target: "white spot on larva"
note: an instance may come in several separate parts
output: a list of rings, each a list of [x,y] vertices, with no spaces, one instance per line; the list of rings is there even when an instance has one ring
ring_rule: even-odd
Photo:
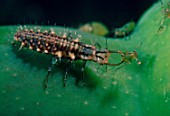
[[[8,53],[5,53],[5,56],[8,56]]]
[[[46,50],[44,50],[44,53],[48,53],[48,51]]]
[[[37,50],[39,53],[41,51],[38,47]]]
[[[88,105],[88,102],[86,101],[82,102],[85,104],[83,105]]]

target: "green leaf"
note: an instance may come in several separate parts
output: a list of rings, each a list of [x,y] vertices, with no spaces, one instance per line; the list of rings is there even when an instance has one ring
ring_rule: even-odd
[[[0,75],[0,98],[1,108],[0,114],[3,115],[82,115],[112,115],[116,116],[125,115],[141,116],[146,115],[170,115],[169,102],[170,93],[169,90],[169,77],[170,73],[169,58],[169,45],[168,36],[170,29],[168,28],[169,19],[163,24],[168,27],[161,33],[157,33],[161,20],[163,16],[160,3],[157,3],[150,8],[142,17],[130,38],[130,40],[119,40],[112,38],[108,38],[108,48],[112,50],[131,51],[136,50],[138,52],[139,60],[141,60],[143,64],[139,65],[135,62],[125,65],[118,70],[114,67],[108,66],[107,73],[105,66],[99,66],[96,62],[88,61],[85,72],[85,79],[87,84],[84,88],[81,78],[81,69],[82,61],[76,61],[69,72],[66,84],[66,87],[63,87],[63,77],[66,65],[62,63],[57,66],[53,69],[49,79],[47,91],[44,91],[43,86],[43,82],[48,70],[48,66],[50,66],[52,57],[51,55],[41,54],[25,48],[18,50],[20,46],[17,44],[10,44],[13,40],[14,34],[18,31],[18,26],[4,26],[0,27],[0,64],[1,68]],[[81,41],[88,44],[97,41],[105,50],[105,38],[81,32],[81,31],[69,28],[69,31],[75,32],[82,36]],[[48,26],[29,26],[26,28],[35,28],[43,30],[48,30],[52,28],[57,34],[66,30],[62,27]],[[112,61],[118,61],[122,59],[112,56]],[[139,47],[138,47],[141,42],[144,43]]]

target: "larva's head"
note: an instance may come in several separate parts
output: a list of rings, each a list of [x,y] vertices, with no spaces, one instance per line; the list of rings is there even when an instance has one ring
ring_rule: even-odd
[[[119,51],[105,50],[99,50],[97,51],[96,52],[96,62],[98,62],[100,64],[113,66],[117,66],[123,63],[123,61],[121,61],[117,63],[115,61],[117,60],[113,59],[114,54],[115,56],[116,54],[121,56],[122,57],[123,57],[121,53],[119,53]]]
[[[123,55],[122,60],[124,62],[127,64],[129,64],[133,61],[131,60],[137,60],[135,61],[139,64],[141,64],[141,61],[138,60],[138,52],[137,54],[136,50],[135,50],[131,52],[122,52]],[[142,41],[140,44],[135,47],[135,49],[136,49],[142,45]]]
[[[103,64],[113,66],[117,66],[122,64],[123,63],[129,64],[133,61],[131,60],[136,60],[138,64],[142,64],[141,63],[138,59],[138,53],[136,51],[128,52],[117,51],[111,50],[106,50],[100,51],[102,50],[98,50],[97,52],[96,50],[96,56],[95,54],[96,58],[95,57],[97,63],[98,62],[99,64]],[[120,60],[118,59],[121,58],[120,61],[118,61],[117,63],[114,61]],[[119,55],[119,58],[117,56],[115,55]],[[117,57],[112,57],[115,56]]]
[[[123,61],[128,64],[130,64],[132,60],[136,60],[138,64],[141,64],[141,61],[138,60],[138,53],[135,51],[131,51],[133,52],[127,52],[123,53],[122,61]]]

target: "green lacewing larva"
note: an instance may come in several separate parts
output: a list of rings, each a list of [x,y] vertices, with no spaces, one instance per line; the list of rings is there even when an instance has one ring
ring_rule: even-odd
[[[78,38],[73,38],[65,36],[67,35],[59,36],[53,31],[46,31],[42,32],[39,30],[35,31],[32,29],[22,29],[17,32],[16,32],[14,36],[14,40],[20,43],[21,43],[20,50],[22,47],[26,47],[37,52],[42,53],[53,55],[52,64],[52,65],[56,64],[59,60],[64,59],[62,58],[67,59],[67,63],[66,70],[63,80],[64,85],[65,87],[67,77],[69,70],[69,64],[73,62],[73,61],[82,60],[83,64],[81,68],[83,83],[84,81],[84,73],[87,60],[88,61],[92,61],[97,63],[101,65],[118,66],[124,63],[128,63],[132,61],[131,60],[135,59],[138,63],[139,64],[142,62],[138,61],[138,54],[136,51],[128,52],[124,52],[115,50],[101,49],[97,49],[97,47],[93,45],[86,44],[82,42],[80,42]],[[109,60],[108,60],[111,54],[119,54],[121,57],[121,61],[117,63],[110,63]],[[49,67],[48,72],[45,79],[44,89],[48,88],[47,87],[49,75],[51,71],[51,67]],[[106,38],[106,42],[107,44],[107,40]]]

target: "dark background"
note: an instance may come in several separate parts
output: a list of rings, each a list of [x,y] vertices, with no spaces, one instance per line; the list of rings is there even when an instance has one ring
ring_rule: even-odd
[[[153,3],[157,1],[158,0],[100,0],[76,0],[72,1],[60,0],[10,0],[1,0],[0,3],[0,25],[10,25],[29,24],[33,24],[52,25],[57,24],[55,25],[64,26],[75,27],[80,25],[81,24],[92,21],[100,21],[110,27],[119,27],[132,20],[136,22],[137,22],[140,17],[144,12],[146,9],[150,7]]]

